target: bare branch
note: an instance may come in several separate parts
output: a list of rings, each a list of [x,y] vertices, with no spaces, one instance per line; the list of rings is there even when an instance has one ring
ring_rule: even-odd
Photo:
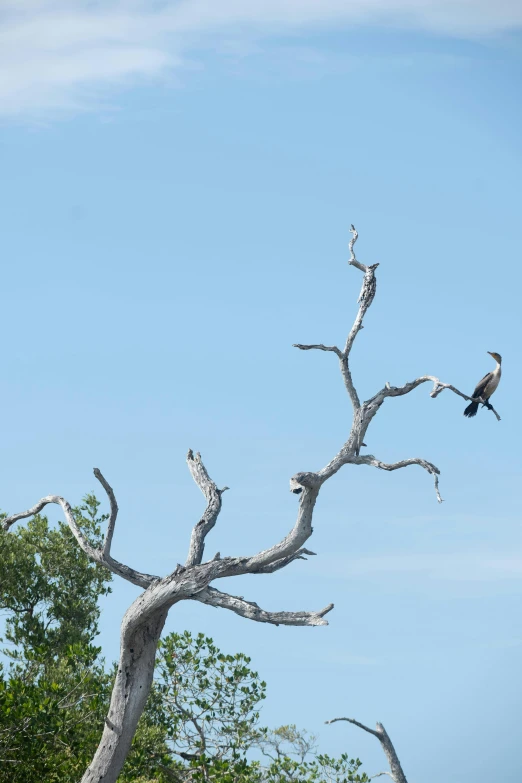
[[[360,407],[360,400],[354,384],[349,366],[348,354],[345,351],[340,358],[340,368],[343,380],[354,410],[357,411]],[[352,340],[352,344],[355,337],[356,331]],[[363,328],[362,325],[358,329]]]
[[[373,777],[378,777],[379,775],[388,774],[395,783],[408,783],[400,763],[394,747],[389,736],[381,723],[377,722],[375,731],[352,718],[347,718],[343,717],[333,719],[325,722],[327,725],[339,721],[346,721],[355,725],[367,732],[372,734],[378,738],[380,742],[390,766],[390,772],[386,773],[380,773]]]
[[[43,498],[31,508],[26,511],[6,517],[3,521],[3,526],[6,531],[11,527],[11,525],[20,520],[38,514],[43,508],[49,504],[56,504],[61,506],[72,533],[75,537],[82,550],[91,558],[95,560],[99,557],[100,552],[93,547],[78,526],[75,519],[70,505],[63,497],[55,495],[50,495]]]
[[[305,548],[301,548],[292,555],[289,555],[288,557],[277,560],[266,566],[261,567],[250,573],[263,574],[267,574],[272,573],[283,568],[292,562],[298,559],[307,560],[306,556],[315,556],[315,553]]]
[[[342,352],[338,347],[334,346],[326,346],[322,344],[307,345],[299,344],[295,344],[292,346],[302,350],[310,350],[315,349],[329,352],[333,352],[340,358],[342,358]]]
[[[437,384],[434,384],[434,388],[430,394],[431,398],[436,398],[444,389],[448,389],[464,399],[473,402],[478,402],[493,412],[498,421],[501,421],[501,417],[488,400],[485,400],[481,397],[475,398],[464,394],[454,387],[453,385],[444,383],[438,381]]]
[[[435,489],[438,501],[442,504],[443,500],[439,491],[439,480],[440,470],[433,464],[421,458],[411,458],[390,464],[384,463],[376,458],[372,455],[357,456],[350,461],[354,464],[362,464],[371,465],[380,469],[388,471],[392,471],[412,465],[419,465],[434,477]]]
[[[216,485],[209,476],[207,471],[201,460],[199,452],[195,455],[190,449],[187,455],[187,463],[193,479],[207,499],[207,506],[203,515],[193,529],[186,562],[186,566],[201,564],[203,558],[205,538],[215,524],[221,509],[221,496],[225,489],[219,491]]]
[[[350,255],[349,264],[354,266],[361,271],[365,272],[367,271],[367,267],[356,259],[354,252],[354,245],[358,238],[358,233],[353,224],[352,224],[350,228],[350,232],[352,233],[352,238],[349,243],[349,247]]]
[[[447,389],[467,401],[479,402],[493,412],[499,422],[501,420],[500,416],[490,403],[482,398],[475,398],[463,393],[451,384],[445,383],[441,381],[436,376],[428,375],[424,375],[399,387],[390,386],[390,384],[386,384],[384,388],[377,393],[371,401],[377,401],[380,397],[384,398],[391,397],[402,396],[409,393],[420,385],[430,381],[433,383],[433,388],[430,393],[430,397],[435,398],[442,392]]]
[[[47,504],[57,504],[62,508],[67,522],[80,547],[88,557],[117,575],[132,583],[145,588],[154,582],[159,577],[139,572],[117,561],[109,555],[105,556],[102,549],[94,548],[82,532],[77,523],[70,505],[62,496],[50,495],[43,498],[34,506],[26,511],[6,517],[3,521],[3,527],[6,531],[17,521],[38,514]]]
[[[323,617],[335,607],[332,603],[319,612],[271,612],[261,609],[257,603],[247,601],[241,597],[230,595],[210,587],[196,595],[194,599],[211,606],[228,609],[241,616],[251,620],[278,625],[303,626],[324,626],[329,624]]]
[[[363,281],[358,301],[359,309],[356,318],[347,338],[343,352],[335,346],[325,346],[321,344],[306,345],[298,344],[293,345],[302,350],[315,349],[334,352],[339,358],[342,377],[355,413],[360,407],[360,401],[352,377],[349,365],[349,356],[355,339],[358,333],[363,327],[363,320],[366,313],[373,301],[376,289],[375,271],[379,264],[367,266],[357,260],[354,253],[354,245],[358,238],[358,234],[353,224],[350,229],[352,237],[349,244],[350,255],[349,264],[357,268],[364,273]]]
[[[375,271],[379,265],[378,263],[364,268],[365,273],[358,301],[359,305],[359,309],[356,318],[347,338],[344,350],[344,354],[347,358],[350,353],[358,332],[363,328],[363,320],[366,313],[372,303],[375,296],[376,288],[376,282]]]
[[[113,490],[97,467],[93,471],[95,476],[102,485],[108,496],[110,504],[110,516],[108,524],[103,549],[103,557],[109,557],[114,530],[118,512],[118,505]]]
[[[312,534],[312,516],[321,483],[316,474],[298,474],[303,482],[309,483],[309,485],[302,483],[303,491],[300,496],[298,513],[296,523],[288,535],[277,544],[248,558],[244,558],[243,565],[244,569],[243,573],[255,573],[264,567],[288,557],[292,557]]]
[[[367,732],[375,736],[380,739],[380,736],[377,730],[372,729],[352,718],[342,717],[331,719],[325,722],[326,725],[332,724],[339,721],[346,721],[351,723],[357,726]]]

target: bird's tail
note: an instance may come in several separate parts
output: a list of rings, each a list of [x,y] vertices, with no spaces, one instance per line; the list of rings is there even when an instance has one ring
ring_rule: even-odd
[[[471,402],[466,408],[463,414],[467,417],[474,417],[476,414],[478,409],[479,403],[477,402]]]

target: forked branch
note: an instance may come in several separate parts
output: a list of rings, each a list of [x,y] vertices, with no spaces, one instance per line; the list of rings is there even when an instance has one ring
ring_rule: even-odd
[[[268,611],[241,597],[231,595],[209,587],[214,579],[243,574],[269,574],[314,553],[301,546],[311,534],[312,512],[320,485],[314,474],[298,474],[304,485],[296,523],[290,533],[276,545],[253,556],[221,558],[219,554],[207,562],[202,562],[206,537],[217,521],[225,488],[220,490],[210,477],[199,455],[189,451],[187,458],[188,466],[194,480],[207,499],[206,511],[193,528],[186,565],[178,565],[171,573],[162,578],[137,572],[112,558],[110,551],[118,509],[114,492],[99,470],[94,473],[108,494],[111,510],[103,547],[94,547],[83,533],[68,502],[60,496],[47,496],[27,511],[6,517],[2,523],[7,531],[15,522],[38,513],[50,502],[60,505],[72,532],[81,548],[91,559],[131,582],[145,588],[129,608],[122,621],[119,664],[101,740],[92,762],[82,779],[83,783],[115,783],[127,754],[152,683],[156,649],[169,609],[181,600],[195,600],[218,608],[227,609],[246,619],[278,625],[303,626],[327,626],[326,614],[333,608],[332,604],[319,611]]]
[[[2,524],[4,530],[8,530],[16,522],[40,513],[48,504],[56,504],[61,507],[70,529],[80,547],[88,557],[113,573],[138,586],[146,588],[152,584],[158,577],[137,571],[114,559],[110,554],[110,549],[118,508],[113,491],[102,475],[98,468],[94,468],[94,473],[106,491],[109,497],[111,512],[104,544],[102,548],[93,547],[82,531],[77,522],[70,504],[63,497],[56,495],[50,495],[43,498],[34,506],[26,511],[4,517]]]
[[[421,458],[409,459],[390,464],[385,463],[372,455],[360,457],[360,453],[369,425],[386,399],[406,395],[425,382],[432,382],[433,386],[430,396],[435,399],[445,388],[466,400],[478,401],[489,408],[500,421],[500,416],[490,403],[482,399],[475,399],[463,393],[451,384],[446,383],[432,375],[425,375],[398,387],[392,386],[388,383],[371,398],[361,403],[353,380],[349,362],[356,336],[363,327],[363,320],[374,299],[376,290],[376,280],[375,271],[379,265],[375,264],[369,266],[362,263],[355,257],[354,247],[358,234],[353,224],[351,228],[352,238],[349,243],[350,255],[349,264],[364,273],[362,285],[358,301],[359,307],[355,320],[350,330],[343,351],[335,346],[293,344],[301,350],[318,349],[335,353],[339,359],[341,374],[353,408],[353,419],[349,437],[337,454],[326,466],[314,474],[321,484],[337,472],[345,464],[366,464],[390,471],[416,464],[422,467],[433,476],[437,501],[443,502],[439,490],[439,470],[433,463]],[[291,489],[295,492],[300,492],[298,481]]]

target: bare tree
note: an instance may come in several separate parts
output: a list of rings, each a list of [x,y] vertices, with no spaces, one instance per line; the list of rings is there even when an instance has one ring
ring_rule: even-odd
[[[315,505],[321,486],[345,464],[369,465],[390,471],[417,464],[434,477],[437,500],[442,501],[438,487],[439,468],[424,459],[416,457],[388,464],[371,455],[360,455],[367,428],[386,399],[407,394],[425,382],[433,382],[432,398],[447,388],[466,400],[472,399],[454,387],[433,376],[424,376],[398,387],[387,384],[366,402],[360,402],[349,367],[349,357],[357,334],[363,327],[363,319],[375,296],[377,263],[368,267],[356,260],[353,249],[358,234],[353,226],[349,263],[364,273],[358,312],[343,349],[321,345],[296,345],[303,350],[318,349],[335,353],[339,360],[341,372],[353,409],[353,421],[348,439],[329,463],[318,472],[299,472],[290,479],[290,491],[301,495],[295,524],[289,533],[275,545],[254,555],[221,558],[219,552],[213,559],[203,562],[205,538],[216,523],[222,504],[223,489],[219,489],[208,474],[199,454],[188,451],[187,462],[193,478],[207,500],[206,510],[193,529],[186,562],[164,577],[142,573],[114,559],[110,552],[118,510],[114,492],[100,471],[95,468],[94,473],[108,495],[111,511],[103,546],[95,548],[82,532],[66,499],[57,495],[46,496],[29,510],[4,518],[3,525],[6,530],[16,522],[38,513],[48,504],[60,505],[72,532],[81,548],[89,557],[115,574],[144,589],[124,614],[120,634],[120,658],[109,710],[101,740],[92,762],[82,778],[83,783],[113,783],[117,778],[127,754],[152,683],[156,649],[169,609],[181,600],[195,600],[211,606],[228,609],[245,618],[277,625],[308,626],[328,625],[324,616],[333,608],[333,603],[318,612],[273,612],[262,609],[256,604],[218,590],[210,585],[218,579],[246,574],[269,574],[314,553],[302,547],[312,533],[312,518]]]
[[[395,783],[407,783],[406,777],[403,771],[396,752],[390,738],[382,724],[378,722],[375,730],[368,727],[352,718],[342,717],[335,718],[325,722],[327,724],[331,724],[340,721],[346,721],[355,725],[367,732],[375,736],[380,742],[390,766],[390,771],[381,772],[373,775],[371,779],[386,775],[390,777]]]

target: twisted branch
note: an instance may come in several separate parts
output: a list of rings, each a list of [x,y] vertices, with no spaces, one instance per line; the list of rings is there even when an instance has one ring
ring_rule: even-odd
[[[419,465],[434,477],[435,490],[438,502],[442,504],[443,500],[439,491],[439,479],[440,471],[435,465],[421,458],[411,458],[390,464],[384,463],[376,458],[372,455],[363,455],[365,456],[355,458],[351,460],[352,464],[365,464],[373,466],[386,471],[392,471],[412,465]]]
[[[118,505],[112,488],[105,479],[98,468],[94,468],[94,475],[102,485],[108,495],[110,506],[110,514],[102,553],[105,558],[110,556],[110,552],[114,530],[118,512]]]
[[[219,490],[216,485],[210,478],[206,469],[201,460],[199,452],[194,456],[193,451],[189,450],[187,456],[187,463],[193,479],[207,499],[207,508],[199,521],[193,528],[186,562],[186,566],[200,564],[203,558],[205,538],[216,522],[222,506],[221,495],[228,487]]]
[[[349,264],[354,266],[363,272],[367,272],[367,267],[356,259],[354,251],[354,245],[358,238],[358,233],[353,224],[350,227],[350,233],[353,235],[349,243],[349,249],[350,255]]]

